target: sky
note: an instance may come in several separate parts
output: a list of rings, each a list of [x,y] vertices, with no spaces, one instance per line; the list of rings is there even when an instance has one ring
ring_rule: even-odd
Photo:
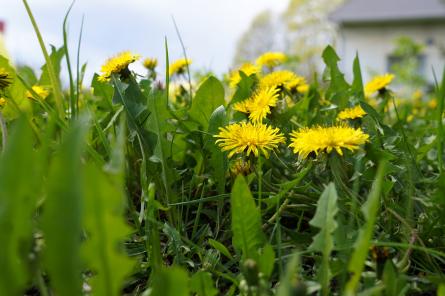
[[[237,40],[248,27],[255,15],[267,8],[277,12],[283,11],[286,7],[288,0],[76,0],[68,21],[70,56],[74,58],[82,20],[84,16],[84,24],[81,48],[81,61],[88,63],[87,78],[91,77],[93,72],[98,72],[102,63],[108,58],[123,50],[130,50],[144,57],[157,57],[162,67],[165,57],[164,38],[167,37],[170,61],[182,57],[182,51],[172,19],[174,18],[178,27],[188,55],[193,61],[191,68],[202,70],[212,70],[219,74],[228,70],[231,66]],[[6,21],[5,44],[15,62],[37,68],[43,64],[43,57],[22,1],[18,0],[0,0],[0,20]],[[72,0],[28,0],[46,44],[51,44],[58,47],[63,44],[62,33],[63,18]]]

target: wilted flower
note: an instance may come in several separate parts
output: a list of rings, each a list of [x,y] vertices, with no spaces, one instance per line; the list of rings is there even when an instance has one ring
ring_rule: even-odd
[[[305,158],[311,153],[315,153],[317,155],[321,152],[325,151],[325,152],[329,153],[333,150],[337,151],[338,154],[343,155],[342,147],[351,151],[359,149],[359,145],[361,145],[368,142],[369,136],[360,129],[355,129],[341,124],[340,126],[324,127],[319,126],[310,128],[305,127],[291,133],[291,139],[292,143],[288,146],[293,148],[294,152]]]
[[[255,124],[243,122],[229,125],[220,129],[220,133],[214,136],[219,139],[215,141],[220,147],[222,151],[230,151],[228,156],[229,158],[238,153],[244,153],[248,156],[252,153],[257,157],[262,153],[267,159],[269,156],[269,151],[277,148],[279,144],[285,142],[285,138],[280,132],[278,128],[273,128],[263,124]]]
[[[120,53],[113,57],[108,59],[102,66],[101,69],[102,73],[97,80],[105,82],[110,80],[112,74],[121,74],[124,70],[128,69],[128,65],[134,62],[140,58],[140,56],[136,54],[131,53],[130,51],[126,51]]]

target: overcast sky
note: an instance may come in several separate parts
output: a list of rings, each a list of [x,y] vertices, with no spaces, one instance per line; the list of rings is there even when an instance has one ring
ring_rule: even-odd
[[[75,56],[74,50],[77,42],[81,20],[84,14],[85,19],[81,55],[81,60],[88,63],[89,78],[94,71],[99,71],[101,65],[106,58],[122,50],[131,50],[144,56],[153,56],[164,60],[164,36],[167,37],[171,60],[182,57],[182,53],[172,20],[172,15],[175,19],[185,44],[188,56],[194,61],[192,67],[196,69],[211,69],[219,73],[227,70],[231,64],[237,39],[248,27],[253,17],[265,9],[271,9],[278,12],[285,9],[288,0],[76,0],[69,19],[69,41],[71,45],[71,57]],[[7,23],[5,40],[8,50],[15,61],[37,67],[43,63],[43,58],[30,22],[21,0],[0,0],[0,18]],[[58,46],[62,45],[62,24],[64,15],[72,0],[28,0],[46,43]]]

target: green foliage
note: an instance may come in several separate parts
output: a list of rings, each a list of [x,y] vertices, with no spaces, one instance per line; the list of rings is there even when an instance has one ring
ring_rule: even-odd
[[[254,200],[244,177],[238,176],[233,186],[231,196],[232,227],[233,237],[232,242],[235,248],[242,253],[244,259],[258,259],[258,249],[264,245],[265,238],[261,228],[261,218],[260,213],[255,204]]]
[[[163,268],[158,272],[156,274],[154,281],[152,290],[150,295],[157,296],[189,296],[189,282],[187,273],[181,268],[177,267],[173,267],[171,268]],[[207,289],[203,291],[208,291]]]
[[[240,72],[241,80],[234,90],[214,76],[200,76],[190,84],[185,73],[177,73],[159,82],[153,74],[141,75],[125,69],[113,74],[110,81],[102,81],[95,74],[90,86],[83,85],[81,68],[76,83],[71,72],[69,89],[60,91],[61,58],[67,58],[67,31],[64,25],[64,48],[47,53],[36,23],[24,0],[46,59],[41,80],[26,66],[15,70],[5,58],[0,57],[0,66],[10,73],[12,84],[1,91],[0,130],[3,142],[0,160],[0,295],[258,295],[392,295],[443,294],[445,218],[443,156],[443,110],[445,79],[437,83],[435,92],[413,101],[399,101],[389,85],[369,97],[364,97],[362,77],[358,55],[352,66],[354,78],[350,86],[338,68],[339,58],[331,46],[322,54],[327,68],[322,80],[315,74],[307,92],[279,84],[276,106],[270,106],[263,123],[280,130],[287,142],[279,144],[267,159],[245,154],[249,146],[264,144],[260,134],[254,134],[247,142],[241,132],[232,138],[245,150],[228,158],[215,141],[221,127],[248,120],[246,115],[233,109],[234,103],[250,98],[258,89],[269,68],[248,77]],[[342,125],[361,129],[370,139],[356,149],[349,146],[349,135],[344,136],[344,142],[332,141],[325,150],[304,157],[288,148],[290,133],[304,127],[337,125],[339,112],[359,104],[367,114],[360,118],[342,121]],[[25,94],[34,84],[46,84],[52,94],[45,100],[28,100]],[[169,92],[170,79],[181,88],[181,93]],[[308,146],[325,137],[306,139]]]
[[[0,271],[0,294],[7,295],[17,295],[22,294],[30,274],[28,253],[31,248],[33,228],[33,216],[34,208],[37,202],[37,193],[39,189],[39,184],[42,180],[38,165],[41,155],[32,150],[33,137],[25,119],[21,117],[14,125],[11,131],[11,136],[5,150],[0,159],[0,240],[2,244],[0,251],[0,263],[2,267]]]
[[[358,283],[362,273],[370,246],[379,207],[380,203],[380,195],[382,194],[383,180],[387,170],[386,167],[386,160],[382,160],[379,165],[373,185],[366,202],[362,208],[363,213],[366,219],[366,222],[361,229],[355,245],[355,249],[350,260],[348,267],[351,277],[346,286],[345,295],[355,295]]]
[[[82,285],[80,273],[81,269],[81,261],[80,250],[82,230],[84,195],[82,183],[82,172],[81,157],[83,153],[84,141],[88,126],[81,121],[77,121],[67,133],[59,149],[59,153],[52,162],[49,169],[49,176],[48,193],[42,219],[42,228],[44,233],[46,246],[45,259],[48,272],[52,279],[51,284],[56,292],[62,295],[79,295]]]
[[[189,111],[190,117],[200,123],[204,130],[207,130],[209,126],[210,118],[215,109],[220,106],[225,104],[224,94],[224,90],[223,86],[219,80],[213,76],[210,76],[203,82],[197,91],[193,99],[191,107]]]
[[[337,194],[334,183],[330,183],[323,192],[317,204],[315,215],[309,223],[315,227],[320,228],[320,232],[313,238],[313,242],[309,247],[309,249],[322,253],[322,263],[319,274],[324,296],[329,294],[329,282],[332,276],[329,265],[329,259],[334,247],[333,233],[338,227],[335,217],[338,211],[337,202]]]

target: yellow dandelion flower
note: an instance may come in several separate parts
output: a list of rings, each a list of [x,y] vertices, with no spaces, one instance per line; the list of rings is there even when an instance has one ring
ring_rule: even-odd
[[[222,151],[230,151],[228,157],[230,158],[235,154],[244,153],[248,156],[252,153],[257,157],[262,153],[267,159],[269,156],[269,151],[277,149],[278,145],[285,142],[285,138],[280,132],[278,128],[273,128],[263,124],[257,124],[255,125],[249,122],[243,122],[232,124],[220,129],[220,133],[214,136],[219,139],[215,141],[220,147]]]
[[[348,108],[342,111],[338,114],[337,119],[340,120],[352,119],[361,118],[365,115],[368,114],[362,109],[363,108],[359,105],[356,106],[351,108]]]
[[[281,64],[286,61],[287,58],[285,54],[280,52],[266,52],[257,58],[256,63],[259,67],[265,66],[271,68],[275,67]]]
[[[5,98],[1,97],[0,98],[0,107],[1,107],[5,106],[7,102]]]
[[[357,150],[359,146],[369,141],[369,135],[365,134],[361,129],[355,129],[351,127],[340,125],[341,126],[321,127],[320,126],[309,128],[302,128],[299,130],[291,133],[291,144],[288,146],[292,148],[294,152],[305,158],[312,152],[318,155],[319,153],[324,151],[329,153],[334,149],[338,154],[343,155],[342,147],[351,151]]]
[[[128,65],[134,62],[140,58],[140,55],[135,54],[129,51],[124,51],[109,59],[102,65],[101,70],[101,74],[98,79],[101,81],[105,82],[110,80],[112,74],[121,74],[124,70],[128,68]]]
[[[429,100],[427,104],[429,108],[433,109],[437,108],[438,104],[437,100],[438,99],[434,98],[430,100],[430,102]]]
[[[365,94],[368,96],[372,95],[372,94],[385,88],[391,83],[394,78],[394,74],[385,74],[378,76],[374,77],[371,81],[366,84],[365,89]]]
[[[234,104],[232,108],[237,111],[243,113],[249,113],[249,107],[248,107],[250,104],[250,99],[246,99],[246,100],[241,101]]]
[[[247,108],[250,114],[249,117],[250,120],[255,123],[261,123],[266,116],[272,112],[269,108],[277,106],[278,94],[278,90],[275,88],[262,88],[254,94],[247,104]]]
[[[229,84],[231,88],[235,88],[241,80],[241,76],[239,72],[243,72],[246,76],[250,76],[254,74],[260,73],[260,69],[256,66],[250,63],[245,63],[240,67],[236,70],[232,71],[229,78]]]
[[[305,82],[304,78],[299,76],[292,72],[287,70],[280,71],[276,71],[268,74],[261,78],[259,82],[259,88],[276,88],[283,87],[287,89],[295,88]]]
[[[156,67],[158,62],[156,58],[146,58],[143,62],[143,66],[148,70],[154,70]]]
[[[3,68],[0,68],[0,90],[3,89],[4,89],[10,85],[11,83],[11,78],[10,73]]]
[[[176,74],[179,75],[185,73],[185,72],[187,68],[192,62],[192,60],[190,59],[180,58],[182,59],[179,59],[169,65],[169,76],[171,77]]]
[[[302,93],[307,93],[309,90],[309,85],[307,84],[304,84],[297,86],[297,92]]]
[[[35,97],[31,91],[27,91],[26,93],[26,97],[29,99],[34,99],[36,100],[43,99],[43,100],[47,98],[49,94],[49,91],[45,88],[41,86],[35,85],[31,87],[33,88],[32,89],[38,96],[39,97]]]

